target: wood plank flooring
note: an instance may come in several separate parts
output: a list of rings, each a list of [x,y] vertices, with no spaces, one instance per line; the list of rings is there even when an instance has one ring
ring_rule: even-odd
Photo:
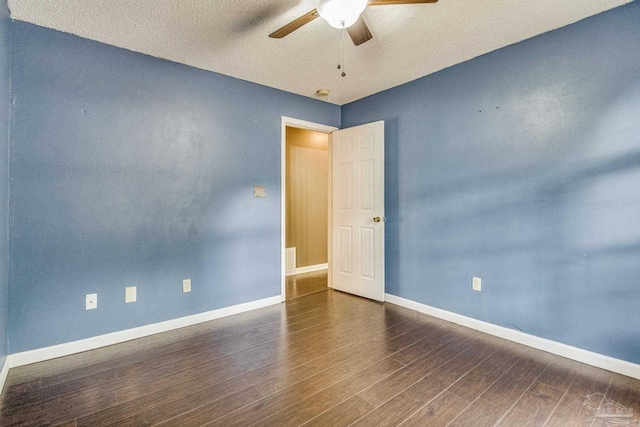
[[[640,413],[640,381],[621,376],[470,330],[390,304],[381,304],[333,291],[323,291],[294,299],[282,304],[146,338],[11,370],[0,403],[0,425],[5,426],[292,426],[549,426],[606,426],[602,418],[593,419],[594,409],[610,400],[634,412],[631,426],[637,426]]]

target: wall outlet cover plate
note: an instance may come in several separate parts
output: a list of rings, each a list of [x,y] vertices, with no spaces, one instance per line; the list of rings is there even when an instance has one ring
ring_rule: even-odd
[[[129,303],[136,302],[137,298],[137,287],[133,286],[135,287],[129,287],[125,288],[125,303]]]
[[[97,294],[87,294],[86,297],[86,310],[96,309],[97,307]]]

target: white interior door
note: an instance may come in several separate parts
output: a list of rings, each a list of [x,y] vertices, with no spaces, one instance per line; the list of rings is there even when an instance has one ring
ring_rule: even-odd
[[[331,267],[333,288],[342,291],[384,302],[384,122],[381,121],[333,132],[332,145],[332,252]]]

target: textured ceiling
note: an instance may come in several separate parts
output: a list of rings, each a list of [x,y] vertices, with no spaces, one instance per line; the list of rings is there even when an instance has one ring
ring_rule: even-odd
[[[375,38],[358,47],[353,46],[345,32],[332,28],[323,19],[317,19],[282,39],[271,39],[267,35],[316,6],[314,0],[8,0],[12,18],[70,33],[120,47],[311,97],[320,88],[330,89],[330,95],[320,99],[341,105],[418,78],[491,51],[566,25],[626,3],[631,0],[442,0],[434,4],[368,7],[363,14]],[[342,45],[347,76],[342,78],[336,67]]]

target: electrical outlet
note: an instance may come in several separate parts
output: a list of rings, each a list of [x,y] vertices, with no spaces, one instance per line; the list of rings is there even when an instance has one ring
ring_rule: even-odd
[[[191,292],[191,279],[184,279],[183,282],[183,293]]]
[[[136,302],[137,298],[137,287],[133,286],[135,287],[126,287],[125,290],[125,303],[129,303]]]
[[[95,294],[87,294],[86,297],[86,310],[96,309],[97,307],[97,294],[93,293]]]
[[[473,277],[472,280],[472,289],[475,291],[481,291],[481,278],[477,277]]]

